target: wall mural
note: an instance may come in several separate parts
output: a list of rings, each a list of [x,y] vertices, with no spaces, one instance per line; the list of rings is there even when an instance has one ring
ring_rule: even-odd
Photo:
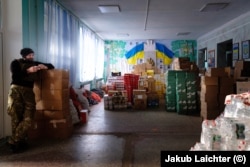
[[[196,62],[197,58],[196,59],[197,51],[197,42],[194,40],[175,40],[177,41],[172,41],[171,44],[171,48],[175,55],[175,57],[189,57],[191,62]]]
[[[147,60],[144,59],[143,56],[147,57],[151,57],[153,59],[153,55],[157,55],[158,60],[154,60],[160,66],[165,65],[166,67],[170,63],[173,57],[189,57],[191,62],[196,62],[197,58],[197,42],[194,40],[158,40],[152,41],[154,40],[140,41],[115,41],[109,40],[111,41],[105,41],[105,74],[104,79],[112,73],[110,72],[116,72],[129,73],[132,69],[134,64],[146,62]],[[137,53],[136,59],[127,59],[132,57],[133,53]],[[142,57],[142,50],[145,53]],[[133,48],[137,48],[132,52]],[[165,59],[165,55],[167,55],[167,59]],[[166,49],[167,51],[169,53],[166,53]],[[158,48],[156,47],[158,44]],[[131,52],[130,54],[129,56],[129,52]]]

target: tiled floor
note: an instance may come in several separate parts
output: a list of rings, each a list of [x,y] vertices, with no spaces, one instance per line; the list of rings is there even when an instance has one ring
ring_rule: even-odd
[[[136,111],[132,109],[120,111],[110,111],[104,110],[103,101],[97,105],[93,106],[87,123],[74,126],[74,132],[71,138],[62,140],[45,139],[37,141],[30,141],[30,149],[25,152],[17,154],[10,153],[2,140],[0,148],[0,166],[7,167],[62,167],[66,166],[73,167],[160,167],[160,155],[161,151],[189,150],[196,142],[200,140],[201,126],[202,119],[198,116],[184,115],[180,115],[176,113],[164,111],[164,105],[154,109],[148,109],[145,111]]]

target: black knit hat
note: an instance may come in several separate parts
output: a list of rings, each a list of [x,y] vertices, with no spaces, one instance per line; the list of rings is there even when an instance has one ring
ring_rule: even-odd
[[[35,52],[30,48],[25,48],[21,49],[20,53],[22,56],[24,59],[28,54],[33,53]]]

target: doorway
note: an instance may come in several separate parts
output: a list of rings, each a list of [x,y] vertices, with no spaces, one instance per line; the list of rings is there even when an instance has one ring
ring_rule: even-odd
[[[202,48],[204,49],[200,49],[198,52],[198,60],[197,64],[200,69],[205,69],[206,68],[207,56],[207,48]]]
[[[231,39],[226,41],[225,41],[217,44],[217,67],[233,67],[232,58],[232,53],[233,47],[232,49],[233,44],[233,40]]]

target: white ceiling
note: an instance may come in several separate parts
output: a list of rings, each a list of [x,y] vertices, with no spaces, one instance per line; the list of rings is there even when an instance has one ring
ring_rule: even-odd
[[[194,40],[212,30],[249,11],[250,11],[250,0],[58,0],[65,8],[69,9],[72,13],[78,17],[91,29],[104,40],[137,40],[160,39],[170,39],[174,40],[183,39],[192,39]],[[229,2],[230,4],[222,10],[209,12],[200,12],[200,10],[206,3],[214,3]],[[98,7],[100,5],[120,5],[120,13],[101,13]],[[182,33],[184,32],[190,32],[190,35],[177,35],[177,33]]]

